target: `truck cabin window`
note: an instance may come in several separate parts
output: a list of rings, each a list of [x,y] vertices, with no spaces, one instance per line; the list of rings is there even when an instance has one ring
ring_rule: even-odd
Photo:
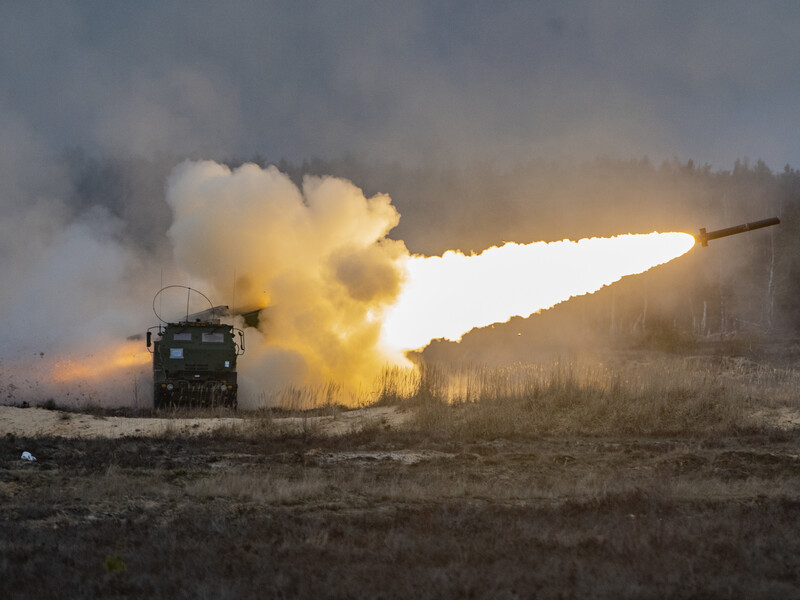
[[[224,336],[223,332],[215,332],[211,333],[202,333],[202,342],[215,343],[224,343]]]
[[[173,338],[174,341],[192,341],[192,336],[191,332],[187,332],[189,333],[174,333]]]

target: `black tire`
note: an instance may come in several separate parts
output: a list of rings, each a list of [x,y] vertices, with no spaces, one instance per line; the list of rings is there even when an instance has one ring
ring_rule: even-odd
[[[155,410],[160,410],[166,406],[166,395],[164,390],[158,383],[154,387],[154,406],[153,404]]]

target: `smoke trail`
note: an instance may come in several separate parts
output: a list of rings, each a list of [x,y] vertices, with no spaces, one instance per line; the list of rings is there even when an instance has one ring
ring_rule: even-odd
[[[9,402],[40,401],[52,398],[62,403],[128,404],[141,391],[141,400],[147,392],[149,375],[143,361],[149,356],[142,344],[123,344],[127,336],[138,332],[147,321],[147,296],[151,290],[142,275],[142,264],[135,250],[121,243],[117,236],[115,220],[102,209],[91,209],[68,223],[62,214],[29,209],[18,213],[4,240],[10,251],[0,262],[4,284],[0,296],[4,317],[3,335],[0,345],[0,400]],[[138,352],[138,359],[132,362],[129,357]]]

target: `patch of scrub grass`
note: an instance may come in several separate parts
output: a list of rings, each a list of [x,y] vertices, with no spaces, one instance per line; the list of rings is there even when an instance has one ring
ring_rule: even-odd
[[[505,369],[422,367],[413,392],[398,399],[398,404],[416,408],[409,426],[438,438],[465,438],[488,439],[504,437],[558,435],[632,435],[685,436],[735,433],[751,430],[756,426],[751,416],[759,403],[756,391],[766,389],[772,398],[788,398],[797,381],[789,374],[762,369],[744,373],[727,370],[690,368],[680,359],[612,365],[557,362],[547,365],[522,365]],[[394,395],[395,385],[390,383],[389,388]]]

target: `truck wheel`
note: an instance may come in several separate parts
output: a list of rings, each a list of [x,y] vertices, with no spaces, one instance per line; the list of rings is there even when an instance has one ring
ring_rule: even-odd
[[[165,407],[165,394],[162,388],[158,384],[154,388],[154,409],[159,410]]]

